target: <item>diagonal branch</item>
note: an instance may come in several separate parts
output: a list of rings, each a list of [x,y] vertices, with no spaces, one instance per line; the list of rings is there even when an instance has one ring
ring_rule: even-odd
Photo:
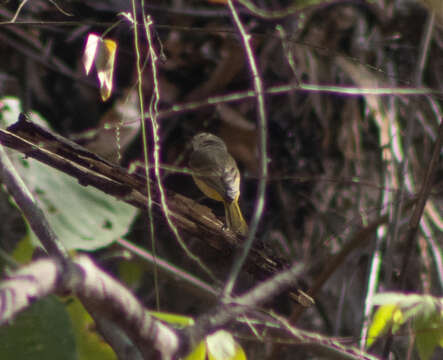
[[[73,142],[61,136],[28,121],[22,116],[17,123],[5,130],[0,128],[0,143],[21,152],[27,156],[35,159],[78,179],[79,183],[86,186],[92,186],[140,209],[146,210],[146,178],[135,172],[130,173],[125,169],[102,158]],[[221,252],[224,256],[229,257],[242,242],[233,232],[224,229],[223,223],[214,215],[210,209],[185,196],[166,189],[169,209],[173,221],[179,229],[196,238],[201,240],[204,246],[209,246]],[[260,244],[256,244],[251,251],[246,263],[246,270],[258,279],[262,279],[270,276],[287,265],[279,259],[270,256]],[[153,191],[155,215],[162,218],[159,194]]]

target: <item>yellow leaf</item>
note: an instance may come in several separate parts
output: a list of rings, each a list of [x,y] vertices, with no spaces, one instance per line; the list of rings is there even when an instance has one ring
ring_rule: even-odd
[[[113,75],[116,51],[117,51],[117,43],[114,41],[109,39],[103,40],[98,34],[91,33],[88,36],[83,56],[83,63],[86,73],[88,75],[94,63],[99,81],[102,100],[105,101],[110,97],[113,87]]]
[[[368,338],[366,342],[366,346],[369,347],[374,343],[376,339],[387,332],[392,326],[394,323],[398,326],[403,323],[403,319],[401,311],[396,305],[392,305],[384,305],[379,307],[375,314],[368,333]]]
[[[110,96],[112,92],[113,86],[113,72],[114,68],[115,56],[117,48],[117,44],[115,41],[107,39],[99,43],[99,47],[97,55],[95,60],[95,64],[99,80],[100,86],[100,90],[101,96],[103,101],[106,101]]]
[[[228,331],[221,330],[211,335],[207,336],[206,341],[208,356],[209,360],[245,360],[246,356],[241,346],[235,341],[233,337]]]
[[[186,356],[184,360],[205,360],[206,356],[206,346],[204,341],[201,341],[193,350],[188,356]]]

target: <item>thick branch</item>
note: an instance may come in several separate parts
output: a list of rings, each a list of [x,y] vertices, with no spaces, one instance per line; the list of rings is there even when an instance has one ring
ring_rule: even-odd
[[[169,328],[149,315],[146,310],[130,291],[95,265],[88,256],[79,256],[73,260],[73,264],[66,274],[66,269],[56,260],[49,258],[36,261],[16,272],[0,284],[0,325],[10,322],[15,316],[35,302],[50,294],[66,295],[66,289],[77,295],[89,312],[102,317],[118,325],[138,348],[146,359],[151,358],[154,353],[160,353],[163,359],[171,359],[178,350],[179,343],[178,336]]]
[[[17,150],[28,156],[46,164],[78,179],[79,183],[85,186],[89,185],[141,209],[146,210],[147,201],[145,184],[146,178],[136,173],[130,173],[125,169],[102,158],[62,136],[53,133],[27,120],[22,115],[19,121],[6,130],[0,128],[0,143]],[[224,229],[223,223],[213,214],[211,210],[180,194],[168,190],[167,194],[168,204],[172,218],[178,228],[201,240],[203,244],[211,246],[227,255],[233,252],[242,243],[242,239],[238,237],[231,231]],[[264,278],[276,273],[286,266],[279,260],[271,257],[258,245],[252,249],[245,268],[258,278]],[[156,216],[162,216],[161,206],[158,200],[158,194],[154,192],[154,203]]]

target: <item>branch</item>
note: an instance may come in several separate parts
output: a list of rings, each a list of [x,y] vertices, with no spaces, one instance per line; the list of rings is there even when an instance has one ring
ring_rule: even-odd
[[[264,98],[264,88],[262,80],[258,70],[257,63],[250,43],[251,35],[247,33],[233,4],[233,0],[228,0],[228,5],[234,22],[241,36],[249,64],[253,80],[254,90],[258,108],[257,113],[257,127],[259,131],[260,166],[259,179],[256,198],[256,202],[247,238],[240,255],[233,265],[232,269],[223,291],[223,297],[229,297],[234,287],[235,282],[250,251],[257,231],[259,222],[263,214],[265,202],[265,198],[266,184],[268,172],[267,145],[267,120],[265,103]]]
[[[0,143],[21,152],[27,156],[35,159],[78,179],[79,183],[85,186],[90,185],[104,192],[141,209],[146,210],[147,199],[146,192],[146,178],[137,173],[130,173],[125,169],[102,158],[73,142],[57,134],[51,132],[27,120],[21,115],[20,120],[6,130],[0,128]],[[209,245],[228,257],[241,244],[242,239],[231,231],[225,230],[222,222],[214,215],[210,209],[183,195],[167,190],[168,205],[172,219],[179,229],[201,240],[203,245]],[[256,244],[250,252],[245,268],[258,279],[271,276],[287,265],[280,260],[269,256],[260,245]],[[158,193],[154,191],[154,203],[155,215],[162,217],[162,212]]]
[[[62,262],[66,262],[68,257],[67,252],[50,226],[43,212],[36,204],[32,195],[16,171],[12,164],[3,147],[0,144],[0,178],[28,222],[31,228],[39,239],[47,252],[58,259]]]
[[[206,336],[230,323],[264,303],[294,284],[302,269],[300,265],[294,265],[289,269],[260,284],[247,293],[232,300],[229,304],[225,304],[198,318],[193,326],[178,332],[152,317],[130,291],[95,265],[89,257],[83,255],[75,258],[68,275],[62,275],[63,267],[55,260],[50,258],[38,260],[14,273],[6,280],[0,283],[0,325],[4,325],[12,320],[18,313],[37,301],[50,294],[66,295],[67,289],[77,295],[89,312],[103,321],[115,324],[141,352],[144,359],[150,359],[159,355],[163,359],[173,359],[188,352]],[[334,352],[340,355],[336,358],[363,359],[376,359],[353,348],[345,347],[335,340],[294,328],[288,324],[286,320],[275,315],[270,315],[280,323],[277,329],[289,331],[292,340],[299,344],[313,345],[316,352],[326,351],[330,355]],[[61,285],[62,278],[68,281]]]
[[[185,335],[189,339],[191,346],[195,346],[206,336],[225,326],[229,322],[237,318],[241,315],[261,305],[287,289],[296,283],[297,277],[302,273],[302,266],[295,264],[288,269],[261,283],[245,294],[241,296],[232,299],[227,303],[222,304],[213,311],[198,318],[193,326],[184,330]]]
[[[78,297],[90,313],[118,325],[138,348],[146,359],[151,358],[154,353],[160,352],[162,359],[171,359],[178,350],[179,342],[177,334],[162,323],[151,316],[131,292],[110,276],[97,267],[88,256],[80,256],[74,259],[68,273],[64,273],[65,269],[57,260],[49,258],[36,261],[12,274],[9,278],[0,284],[0,326],[12,320],[19,313],[35,302],[50,294],[66,295],[66,290],[70,291]]]

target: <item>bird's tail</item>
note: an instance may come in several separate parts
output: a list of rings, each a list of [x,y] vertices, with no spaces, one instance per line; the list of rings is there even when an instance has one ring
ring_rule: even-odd
[[[242,215],[237,199],[230,203],[224,202],[226,221],[227,225],[232,231],[240,234],[244,236],[248,233],[248,226]]]

